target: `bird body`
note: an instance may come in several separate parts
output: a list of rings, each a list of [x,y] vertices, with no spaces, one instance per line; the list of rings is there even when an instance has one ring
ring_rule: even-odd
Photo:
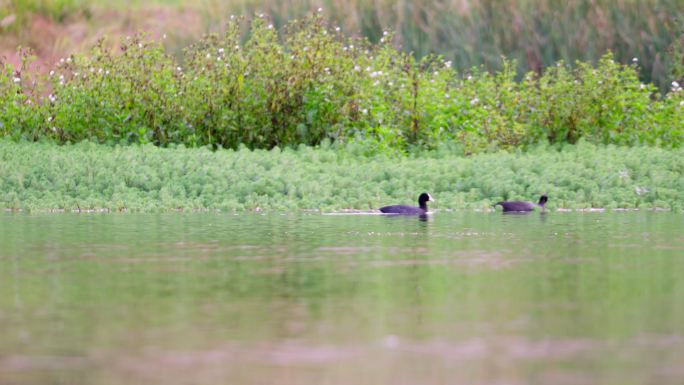
[[[533,211],[537,207],[541,207],[543,211],[548,198],[546,195],[542,195],[540,198],[538,203],[529,202],[525,201],[504,201],[498,202],[494,205],[501,205],[504,212],[526,212]]]
[[[383,213],[389,214],[412,215],[422,215],[426,214],[428,210],[427,203],[429,201],[435,201],[428,193],[422,193],[419,197],[419,206],[399,205],[393,205],[381,207],[379,210]]]

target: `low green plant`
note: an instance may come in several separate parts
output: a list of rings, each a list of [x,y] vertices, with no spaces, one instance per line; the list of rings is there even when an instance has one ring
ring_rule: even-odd
[[[543,193],[550,195],[549,208],[628,208],[684,210],[684,149],[669,150],[644,146],[630,147],[594,145],[581,140],[577,145],[565,145],[558,148],[546,145],[535,146],[528,151],[501,151],[465,157],[454,153],[453,148],[446,144],[434,151],[424,151],[408,156],[367,155],[360,142],[339,145],[261,150],[238,149],[213,151],[206,147],[188,148],[173,145],[166,149],[152,145],[108,146],[89,142],[60,146],[48,143],[35,143],[0,140],[0,207],[33,211],[60,209],[68,210],[155,211],[180,210],[211,210],[234,211],[255,210],[288,211],[306,209],[329,211],[344,209],[374,209],[391,202],[415,202],[418,192],[429,191],[437,200],[434,209],[490,209],[496,201],[514,199],[535,200]]]

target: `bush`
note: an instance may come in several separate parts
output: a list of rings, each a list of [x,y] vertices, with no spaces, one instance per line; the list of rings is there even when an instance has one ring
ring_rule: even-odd
[[[245,23],[239,18],[232,19],[223,35],[211,35],[186,49],[182,65],[165,53],[159,43],[138,35],[123,40],[118,52],[107,51],[100,43],[87,55],[76,55],[60,61],[46,80],[24,68],[18,72],[4,63],[0,88],[0,135],[35,140],[45,137],[64,143],[86,139],[112,143],[151,143],[164,146],[174,143],[195,146],[269,148],[300,145],[317,145],[324,141],[364,143],[365,152],[439,148],[445,142],[457,142],[465,153],[546,143],[574,143],[581,139],[594,143],[627,145],[646,144],[677,148],[682,144],[684,99],[678,82],[662,97],[653,86],[640,83],[636,65],[617,64],[609,52],[595,65],[579,62],[572,68],[561,62],[538,75],[531,73],[517,81],[515,61],[503,60],[502,70],[492,74],[477,67],[461,75],[444,58],[431,56],[418,60],[390,44],[394,36],[388,32],[377,44],[344,37],[338,30],[329,28],[320,14],[291,23],[281,37],[265,17],[252,19],[246,43],[241,43]]]

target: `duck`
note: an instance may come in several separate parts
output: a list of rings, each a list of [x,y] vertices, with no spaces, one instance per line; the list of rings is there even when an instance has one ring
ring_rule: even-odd
[[[399,205],[393,205],[381,207],[379,210],[383,213],[390,214],[413,215],[424,215],[428,212],[427,202],[430,201],[434,202],[434,200],[429,193],[421,193],[418,199],[419,206]]]
[[[504,201],[498,202],[493,206],[501,205],[503,209],[503,212],[526,212],[533,211],[538,205],[544,212],[546,202],[548,201],[547,195],[542,195],[539,199],[538,203],[536,203],[525,201]]]

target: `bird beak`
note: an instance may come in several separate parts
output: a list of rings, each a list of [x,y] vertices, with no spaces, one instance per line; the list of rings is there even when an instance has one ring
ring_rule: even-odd
[[[428,194],[429,200],[429,201],[434,202],[435,202],[435,200],[432,196]]]

